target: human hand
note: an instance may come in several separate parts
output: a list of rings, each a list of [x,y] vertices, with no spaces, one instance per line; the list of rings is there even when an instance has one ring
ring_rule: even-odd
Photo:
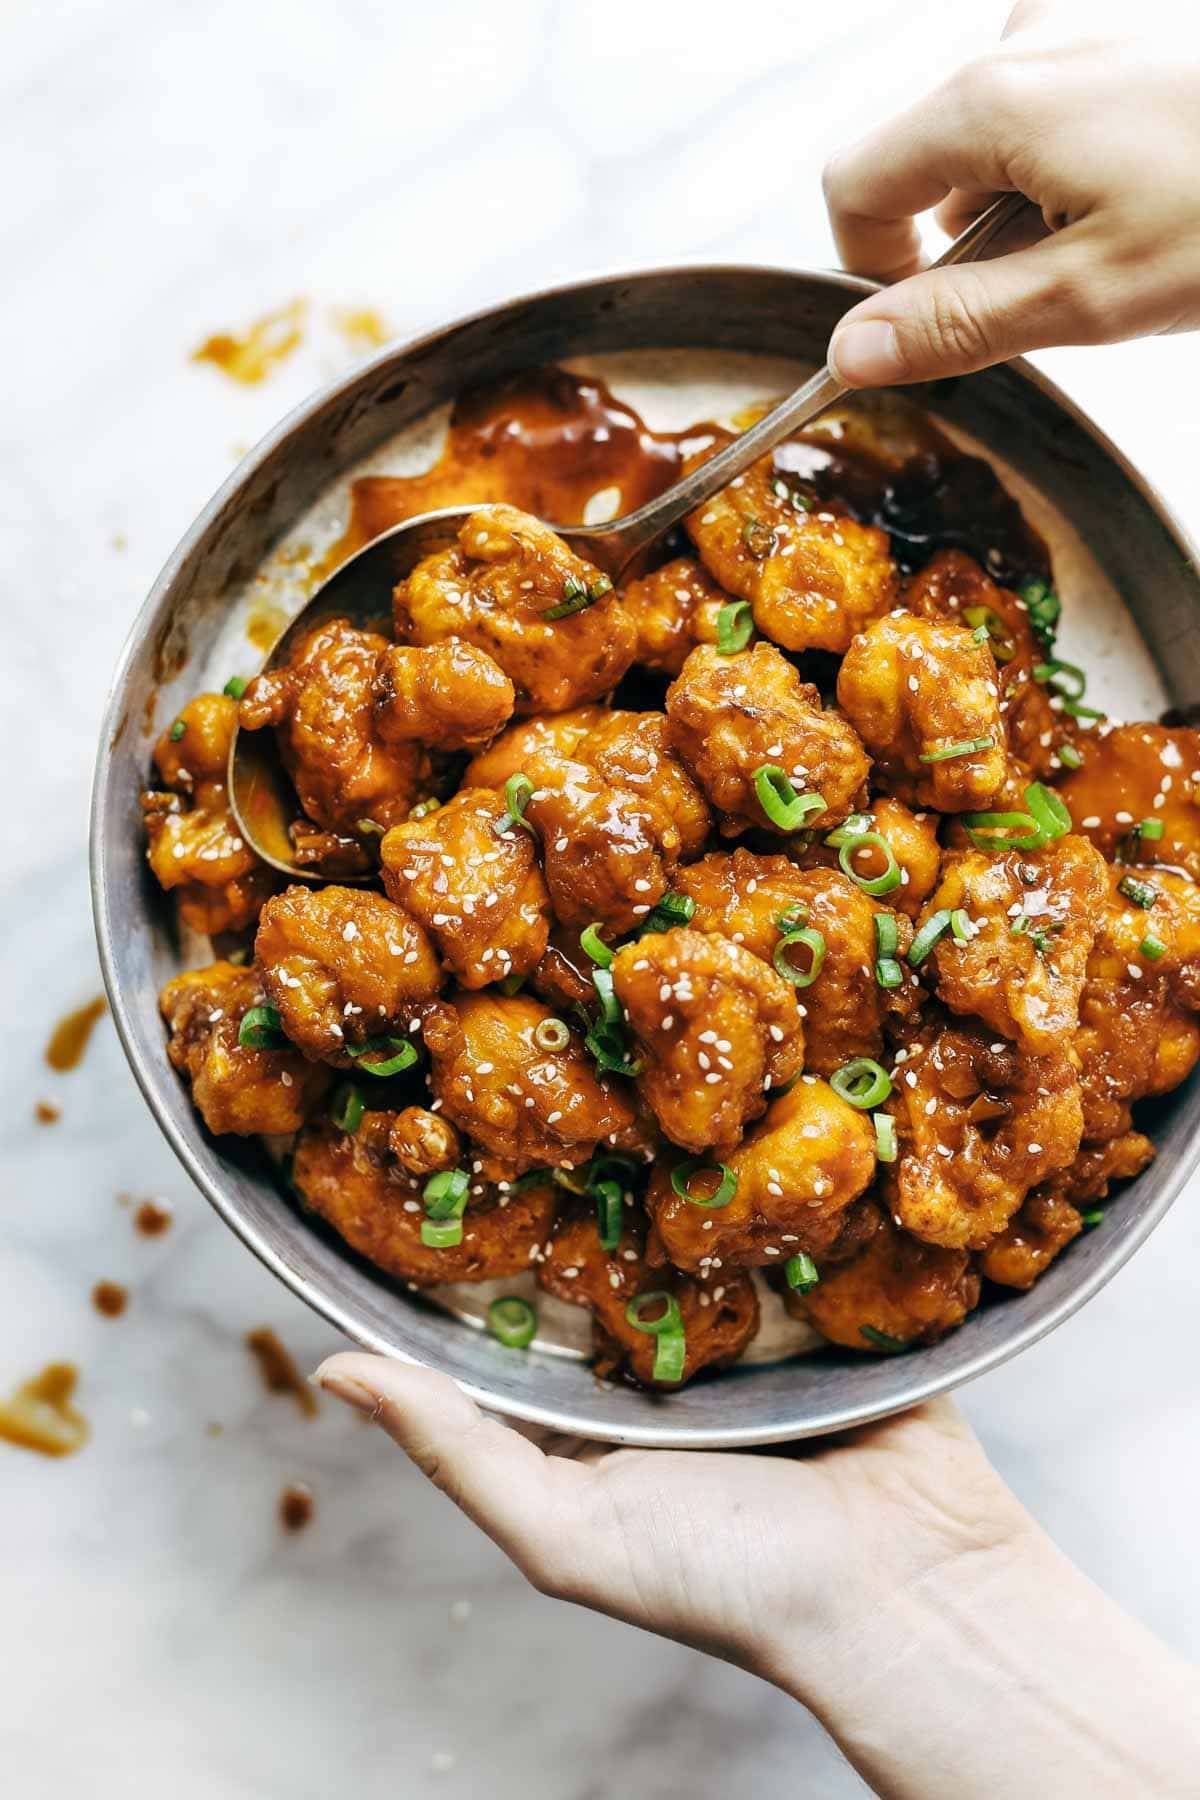
[[[1020,0],[996,49],[966,65],[930,94],[832,159],[825,172],[826,199],[843,266],[895,285],[857,305],[840,323],[830,344],[830,364],[852,386],[872,386],[965,373],[1033,349],[1060,344],[1088,344],[1200,328],[1200,29],[1184,9],[1144,0],[1131,29],[1128,9],[1094,0]],[[954,236],[1001,191],[1020,190],[1042,210],[1035,240],[986,262],[924,273],[915,216],[934,206],[940,226]]]

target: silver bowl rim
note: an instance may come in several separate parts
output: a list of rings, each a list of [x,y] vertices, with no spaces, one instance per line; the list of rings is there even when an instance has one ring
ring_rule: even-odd
[[[101,974],[118,1037],[137,1084],[155,1120],[187,1174],[230,1229],[279,1280],[355,1344],[419,1367],[421,1359],[379,1338],[265,1243],[218,1182],[208,1180],[159,1091],[167,1068],[141,1056],[117,974],[105,880],[107,852],[103,805],[130,666],[147,629],[187,560],[229,500],[304,421],[369,374],[395,360],[403,360],[446,335],[512,309],[614,282],[674,278],[785,275],[826,284],[865,297],[879,284],[844,272],[803,265],[695,262],[597,272],[487,304],[412,337],[391,343],[312,393],[291,410],[248,452],[201,510],[168,557],[129,629],[111,680],[103,712],[89,808],[89,879]],[[648,1447],[693,1448],[743,1448],[847,1429],[890,1416],[974,1381],[1037,1343],[1087,1303],[1137,1251],[1160,1222],[1200,1162],[1200,1135],[1198,1131],[1144,1206],[1085,1275],[1049,1307],[953,1370],[921,1377],[921,1355],[904,1359],[913,1374],[901,1395],[880,1406],[847,1404],[827,1410],[816,1426],[797,1421],[767,1427],[730,1425],[700,1431],[652,1423],[634,1430],[611,1430],[585,1413],[521,1402],[455,1375],[456,1384],[485,1408],[562,1433]],[[1200,555],[1195,541],[1154,486],[1080,406],[1024,358],[1013,358],[1007,365],[1060,408],[1094,440],[1198,568]]]

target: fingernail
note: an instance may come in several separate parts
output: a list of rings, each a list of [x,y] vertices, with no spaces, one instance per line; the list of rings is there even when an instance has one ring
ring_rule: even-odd
[[[883,320],[862,320],[836,330],[829,346],[828,359],[836,374],[852,386],[876,386],[900,379],[905,374],[897,337],[893,324]]]
[[[359,1412],[374,1416],[378,1411],[382,1401],[366,1385],[354,1378],[337,1371],[326,1372],[323,1365],[310,1378],[311,1383],[323,1391],[329,1392]]]

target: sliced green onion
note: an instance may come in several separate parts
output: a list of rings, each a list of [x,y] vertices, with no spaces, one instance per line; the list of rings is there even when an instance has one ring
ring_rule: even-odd
[[[951,909],[940,909],[931,915],[914,937],[907,954],[910,965],[918,968],[942,936],[951,929]]]
[[[383,836],[386,828],[370,817],[359,818],[355,823],[355,829],[362,835]]]
[[[1052,644],[1061,612],[1061,601],[1044,579],[1037,578],[1028,580],[1020,584],[1017,591],[1025,604],[1030,622],[1038,637],[1047,648]]]
[[[630,1300],[626,1308],[626,1320],[635,1329],[645,1334],[657,1336],[666,1333],[682,1333],[682,1318],[676,1298],[666,1290],[656,1290],[643,1293]],[[662,1302],[663,1311],[653,1319],[646,1319],[645,1308]]]
[[[1086,705],[1074,700],[1066,699],[1063,703],[1062,710],[1074,718],[1097,720],[1104,718],[1104,714],[1102,710]]]
[[[830,1079],[830,1085],[840,1097],[859,1110],[869,1110],[881,1104],[893,1090],[890,1077],[880,1064],[869,1058],[854,1058],[834,1072]]]
[[[984,606],[971,606],[963,609],[962,616],[966,623],[974,627],[972,634],[975,642],[980,643],[991,640],[993,654],[997,662],[1006,663],[1015,655],[1016,646],[1005,622],[992,608]]]
[[[1144,937],[1139,946],[1140,953],[1150,960],[1157,961],[1166,953],[1167,945],[1151,933]]]
[[[556,1017],[549,1017],[539,1022],[533,1031],[534,1040],[540,1048],[549,1052],[561,1051],[569,1045],[571,1036],[569,1028],[564,1021]]]
[[[410,821],[418,820],[440,809],[441,803],[437,797],[429,796],[412,806],[407,816]]]
[[[951,911],[950,918],[950,927],[952,935],[957,942],[965,942],[970,941],[974,934],[969,917],[964,909],[956,908]]]
[[[890,1115],[876,1112],[873,1116],[873,1122],[875,1133],[877,1158],[881,1163],[890,1164],[896,1162],[898,1153],[896,1132],[894,1119]]]
[[[279,1048],[287,1042],[282,1030],[280,1013],[270,1004],[250,1007],[243,1016],[239,1026],[238,1043],[240,1047],[258,1050],[270,1050]]]
[[[358,1062],[360,1068],[375,1077],[383,1078],[399,1073],[415,1064],[418,1059],[416,1049],[406,1037],[390,1037],[373,1038],[360,1046],[344,1045],[346,1053]],[[379,1057],[381,1052],[393,1052],[380,1061],[366,1061],[366,1057]]]
[[[248,684],[246,679],[239,676],[233,676],[224,684],[223,694],[235,700],[240,700],[244,693]]]
[[[748,601],[723,603],[717,614],[717,649],[720,654],[729,655],[745,649],[753,633],[754,625],[752,610]]]
[[[753,778],[758,800],[766,816],[778,829],[790,832],[800,830],[811,816],[825,810],[825,801],[820,794],[797,794],[785,771],[777,765],[762,765],[755,772]]]
[[[1100,1224],[1104,1216],[1103,1208],[1094,1208],[1080,1214],[1081,1222],[1085,1228],[1092,1229]]]
[[[623,1205],[622,1188],[616,1180],[606,1178],[595,1182],[593,1189],[596,1207],[597,1227],[601,1248],[611,1252],[619,1247],[622,1229]]]
[[[840,849],[853,838],[861,836],[870,831],[872,823],[872,816],[856,813],[850,815],[843,824],[827,834],[822,841],[829,847]]]
[[[1078,769],[1083,764],[1083,758],[1079,750],[1073,744],[1065,743],[1059,746],[1057,754],[1062,765],[1070,769]]]
[[[822,934],[814,928],[801,926],[787,932],[780,940],[773,953],[774,966],[779,974],[794,986],[801,989],[809,987],[820,973],[826,955],[826,943]],[[791,959],[790,951],[797,945],[804,945],[811,952],[808,970],[798,969]]]
[[[603,969],[609,969],[614,959],[614,953],[599,935],[599,922],[593,922],[584,929],[580,936],[580,945],[591,960]]]
[[[186,722],[182,719],[176,719],[171,726],[168,735],[170,742],[177,742],[182,738],[186,730]]]
[[[1001,851],[1009,849],[1035,849],[1043,843],[1041,832],[1035,819],[1027,812],[981,812],[960,815],[969,840],[978,848],[990,851]]]
[[[1151,817],[1143,820],[1134,828],[1142,839],[1148,841],[1157,841],[1162,839],[1164,834],[1164,824],[1162,819]]]
[[[357,1130],[365,1110],[365,1104],[360,1090],[353,1083],[343,1083],[336,1089],[331,1106],[331,1117],[335,1127],[352,1136]]]
[[[1025,802],[1041,833],[1043,842],[1053,841],[1071,831],[1073,824],[1070,812],[1058,794],[1040,782],[1028,784],[1024,791]]]
[[[901,884],[901,869],[888,840],[876,831],[870,830],[857,833],[845,841],[838,850],[838,861],[842,871],[868,895],[878,897],[892,891]],[[882,851],[887,863],[881,874],[872,878],[861,874],[854,867],[854,859],[863,848]]]
[[[697,904],[688,896],[669,891],[654,905],[639,931],[638,936],[663,932],[673,928],[687,925],[695,914]]]
[[[752,556],[757,560],[763,560],[771,555],[776,545],[776,531],[756,518],[748,518],[742,529],[742,539]]]
[[[1125,875],[1118,884],[1118,891],[1140,909],[1148,909],[1153,906],[1159,895],[1159,890],[1152,885],[1141,881],[1132,875]]]
[[[882,958],[890,958],[895,956],[898,946],[898,930],[895,916],[889,912],[877,912],[874,919],[877,954]]]
[[[982,644],[988,641],[989,633],[986,625],[980,625],[972,631],[972,640],[978,644]]]
[[[562,602],[543,612],[541,616],[548,621],[554,621],[577,613],[596,603],[613,590],[613,583],[607,575],[600,575],[590,586],[586,585],[575,576],[568,576],[564,582]]]
[[[788,1287],[801,1294],[808,1292],[819,1283],[819,1273],[815,1264],[811,1257],[805,1253],[799,1253],[788,1258],[783,1268]]]
[[[910,1348],[908,1341],[890,1335],[870,1326],[860,1326],[860,1334],[867,1342],[880,1349],[892,1354],[898,1354]]]
[[[656,1339],[652,1378],[655,1382],[674,1383],[682,1380],[686,1359],[686,1339],[683,1330],[660,1334]]]
[[[593,971],[593,982],[601,1007],[601,1018],[606,1025],[619,1024],[622,1020],[622,1009],[615,995],[613,979],[610,970],[599,968]]]
[[[463,1242],[463,1223],[461,1218],[453,1218],[442,1220],[426,1218],[420,1224],[420,1240],[423,1245],[432,1248],[442,1248],[455,1247]]]
[[[1066,698],[1077,701],[1081,699],[1086,689],[1087,679],[1085,672],[1077,665],[1056,659],[1052,659],[1034,664],[1033,671],[1034,680],[1051,686]]]
[[[901,963],[893,957],[884,957],[876,959],[875,968],[875,980],[880,987],[886,990],[896,990],[904,984],[904,973]]]
[[[467,1203],[470,1181],[469,1175],[461,1168],[434,1173],[427,1181],[423,1190],[423,1197],[427,1216],[432,1219],[443,1219],[461,1217]]]
[[[490,1303],[487,1315],[488,1328],[494,1337],[506,1347],[520,1349],[532,1342],[537,1332],[537,1315],[532,1305],[524,1299],[516,1296],[503,1296]]]
[[[585,1048],[595,1061],[599,1071],[633,1079],[640,1073],[643,1065],[640,1059],[631,1059],[628,1045],[624,1032],[620,1026],[602,1022],[593,1026],[585,1038]]]
[[[937,751],[920,754],[919,759],[922,763],[933,764],[959,758],[992,749],[995,743],[994,736],[989,734],[972,739],[955,742]]]
[[[504,793],[507,811],[492,827],[497,836],[505,836],[512,827],[523,827],[531,832],[533,828],[524,818],[525,809],[534,791],[533,784],[523,772],[518,772],[508,778],[505,784]]]
[[[671,1174],[671,1184],[674,1192],[681,1198],[695,1205],[711,1210],[724,1209],[733,1200],[738,1184],[738,1175],[723,1162],[711,1163],[696,1157],[677,1165]],[[703,1196],[692,1191],[691,1184],[693,1177],[702,1172],[720,1175],[719,1184],[710,1196]]]

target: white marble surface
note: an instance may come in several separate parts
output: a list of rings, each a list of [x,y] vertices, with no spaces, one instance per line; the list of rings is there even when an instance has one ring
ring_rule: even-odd
[[[178,1800],[291,1800],[482,1792],[581,1800],[610,1792],[842,1796],[862,1790],[811,1721],[778,1694],[702,1659],[537,1597],[376,1435],[326,1401],[314,1422],[260,1390],[241,1338],[249,1326],[272,1323],[306,1369],[333,1347],[330,1332],[257,1267],[189,1187],[144,1110],[106,1022],[80,1072],[53,1078],[39,1060],[49,1021],[98,989],[85,879],[85,804],[102,689],[133,611],[173,542],[245,445],[348,356],[324,315],[334,304],[372,304],[404,335],[483,301],[586,270],[690,258],[830,261],[816,177],[826,151],[993,34],[1006,7],[847,0],[827,14],[770,0],[611,0],[605,8],[522,0],[373,5],[364,0],[61,0],[40,9],[4,8],[0,81],[6,197],[0,223],[6,382],[0,421],[0,556],[8,618],[0,686],[6,792],[0,1233],[0,1392],[54,1357],[78,1361],[93,1439],[79,1456],[55,1463],[0,1445],[0,1781],[22,1800],[171,1793]],[[1200,1653],[1200,1574],[1190,1551],[1199,1480],[1194,1375],[1199,1193],[1191,1192],[1111,1289],[1052,1338],[963,1396],[993,1456],[1036,1515],[1095,1578],[1182,1650]],[[1175,401],[1200,391],[1200,345],[1180,340],[1043,359],[1199,527],[1200,424]],[[263,388],[241,389],[186,357],[200,338],[305,294],[319,330]],[[138,1239],[118,1192],[168,1198],[177,1222],[164,1239]],[[315,1523],[287,1539],[275,1523],[280,1486],[296,1479],[315,1489]],[[130,1285],[127,1316],[101,1320],[87,1298],[98,1277]],[[31,1122],[41,1096],[64,1107],[52,1129]]]

